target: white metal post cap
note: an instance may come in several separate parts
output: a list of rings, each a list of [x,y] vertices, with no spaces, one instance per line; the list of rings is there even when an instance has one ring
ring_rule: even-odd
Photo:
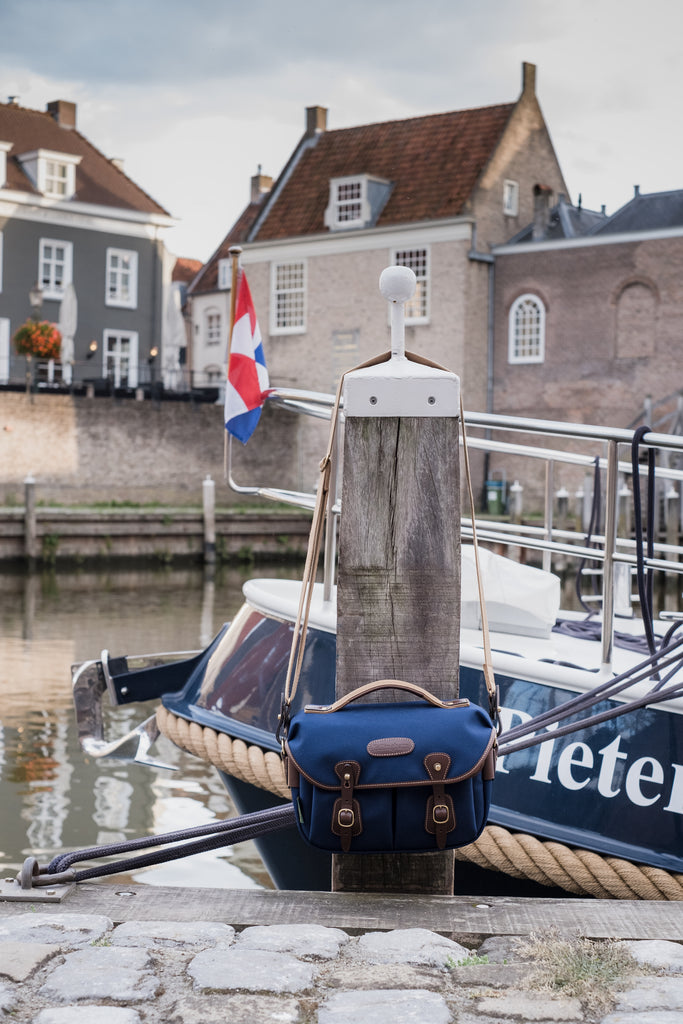
[[[385,417],[458,417],[460,406],[460,380],[454,373],[407,358],[405,354],[404,329],[404,304],[412,298],[416,288],[416,277],[412,269],[402,266],[390,266],[382,272],[379,282],[380,291],[391,307],[391,358],[384,362],[350,372],[344,378],[344,411],[346,416]]]
[[[415,362],[404,356],[391,358],[385,362],[350,372],[345,376],[343,393],[345,416],[386,417],[458,417],[460,410],[460,380],[454,373]]]

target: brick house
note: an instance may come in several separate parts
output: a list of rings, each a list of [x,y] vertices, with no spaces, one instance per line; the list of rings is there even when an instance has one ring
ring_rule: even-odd
[[[378,289],[379,274],[389,264],[411,265],[418,279],[417,294],[407,310],[406,347],[442,362],[462,376],[466,405],[479,409],[487,408],[491,247],[512,237],[533,217],[532,186],[543,181],[557,194],[567,190],[535,92],[535,66],[524,63],[522,95],[513,103],[328,131],[325,108],[307,107],[305,132],[275,183],[259,173],[252,181],[251,202],[191,286],[195,373],[223,374],[229,309],[230,245],[239,243],[262,332],[271,383],[330,391],[343,370],[389,346],[389,316]]]
[[[637,186],[633,198],[610,217],[571,206],[562,198],[553,206],[548,193],[536,188],[535,220],[507,244],[494,247],[495,277],[493,384],[493,412],[615,427],[634,427],[647,407],[647,424],[662,432],[681,431],[681,396],[683,392],[683,190],[643,195]],[[525,479],[525,508],[539,503],[540,482]],[[556,485],[573,489],[580,477],[566,466],[558,472]],[[496,458],[494,466],[510,480],[520,471],[513,460]]]
[[[645,195],[636,189],[632,200],[610,217],[571,207],[564,201],[537,214],[537,221],[508,244],[495,247],[496,283],[495,287],[494,408],[496,412],[627,427],[640,415],[647,395],[664,408],[683,388],[683,190]]]
[[[77,383],[89,379],[105,379],[116,387],[134,387],[148,380],[155,362],[160,368],[165,355],[177,363],[179,354],[165,352],[164,325],[174,259],[163,246],[164,231],[175,223],[167,212],[123,172],[119,161],[106,158],[76,128],[76,104],[61,100],[49,103],[45,112],[23,108],[13,101],[0,105],[0,385],[23,379],[25,359],[12,352],[11,336],[32,312],[29,294],[34,289],[33,313],[57,323],[65,294],[73,285],[77,304],[77,323],[72,352],[64,352],[63,374],[65,381]]]

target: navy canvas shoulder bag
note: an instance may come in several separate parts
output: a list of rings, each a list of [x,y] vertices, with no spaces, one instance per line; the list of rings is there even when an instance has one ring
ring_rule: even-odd
[[[419,686],[396,680],[384,680],[361,687],[327,707],[309,706],[292,717],[285,743],[285,766],[300,834],[310,845],[333,852],[431,852],[466,845],[477,838],[486,824],[495,769],[496,729],[487,712],[467,700],[441,701]],[[414,699],[395,703],[359,703],[361,699],[387,688],[404,690]]]

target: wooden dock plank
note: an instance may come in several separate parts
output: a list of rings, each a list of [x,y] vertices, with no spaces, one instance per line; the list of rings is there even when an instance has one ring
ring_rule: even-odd
[[[308,923],[340,928],[352,932],[421,927],[470,942],[501,935],[528,935],[555,925],[562,933],[594,938],[683,940],[683,903],[670,902],[454,896],[416,896],[392,894],[295,892],[287,891],[160,887],[105,883],[79,883],[60,904],[19,903],[0,900],[0,921],[7,916],[34,910],[51,914],[74,913],[106,915],[118,924],[130,920],[221,921],[239,928],[251,925]]]

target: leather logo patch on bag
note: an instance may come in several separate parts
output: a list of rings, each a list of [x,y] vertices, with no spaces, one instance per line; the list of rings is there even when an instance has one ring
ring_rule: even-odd
[[[412,739],[405,737],[387,737],[373,740],[368,743],[366,748],[369,755],[376,757],[388,757],[406,755],[411,753],[414,749],[415,745]]]

